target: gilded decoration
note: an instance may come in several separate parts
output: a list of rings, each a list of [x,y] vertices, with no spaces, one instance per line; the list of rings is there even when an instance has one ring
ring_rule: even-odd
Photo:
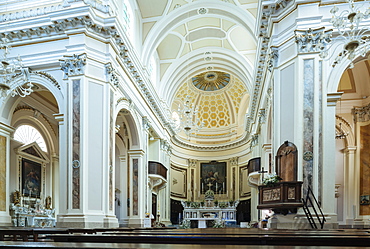
[[[230,81],[230,74],[229,74],[222,72],[216,71],[206,72],[199,74],[192,78],[192,82],[194,86],[200,90],[207,91],[216,91],[221,89],[228,85]]]

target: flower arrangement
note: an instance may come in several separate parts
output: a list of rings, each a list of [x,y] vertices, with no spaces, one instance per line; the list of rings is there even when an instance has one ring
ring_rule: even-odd
[[[267,174],[267,177],[263,180],[262,184],[268,186],[272,186],[276,184],[277,183],[283,179],[279,176],[273,173],[274,174]]]

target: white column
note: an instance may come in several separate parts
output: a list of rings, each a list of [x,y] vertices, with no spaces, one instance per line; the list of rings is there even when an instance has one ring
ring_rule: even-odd
[[[356,166],[355,159],[356,147],[347,147],[345,151],[344,172],[344,200],[344,216],[343,218],[346,224],[353,224],[353,223],[357,216],[357,209],[356,211],[357,203],[358,189],[355,183],[357,182],[356,175]]]
[[[119,155],[120,162],[121,163],[117,166],[120,167],[119,173],[120,172],[119,180],[120,182],[119,184],[121,192],[119,195],[120,201],[120,205],[119,210],[120,208],[120,213],[119,226],[127,227],[128,225],[129,219],[128,215],[127,202],[128,194],[127,196],[128,186],[128,180],[129,176],[127,174],[128,170],[127,169],[127,162],[126,157],[125,155],[121,155],[120,157]]]
[[[322,194],[322,204],[321,206],[325,214],[332,215],[334,219],[335,213],[336,200],[335,195],[335,153],[335,121],[336,103],[339,99],[343,93],[329,93],[327,96],[327,106],[324,112],[323,119],[323,157],[322,178],[324,182],[325,189],[323,189]],[[331,221],[336,222],[335,220]]]
[[[145,164],[147,163],[144,159],[145,152],[141,150],[131,150],[127,153],[130,155],[130,174],[129,178],[130,184],[130,209],[129,226],[138,227],[142,226],[145,216],[145,206],[146,200],[145,198],[146,194],[145,194],[147,187],[147,174],[148,173],[144,172],[146,168]]]
[[[59,197],[60,191],[60,180],[59,171],[60,173],[59,164],[59,159],[58,155],[53,154],[51,162],[52,176],[52,188],[51,192],[52,202],[52,207],[55,208],[55,213],[57,214],[59,213],[60,199],[60,195]],[[44,200],[41,201],[44,202],[47,196],[44,196]]]
[[[0,226],[11,226],[11,218],[9,213],[10,199],[11,193],[9,188],[10,172],[10,134],[15,130],[6,124],[0,123]]]

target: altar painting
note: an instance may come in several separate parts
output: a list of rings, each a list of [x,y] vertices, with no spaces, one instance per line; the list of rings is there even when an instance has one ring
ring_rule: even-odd
[[[226,194],[226,186],[227,188],[226,179],[226,162],[212,162],[208,163],[201,163],[201,191],[203,195],[209,189],[213,190],[215,194]]]
[[[35,197],[40,197],[41,189],[41,164],[26,159],[22,159],[22,184],[23,194],[24,196]]]

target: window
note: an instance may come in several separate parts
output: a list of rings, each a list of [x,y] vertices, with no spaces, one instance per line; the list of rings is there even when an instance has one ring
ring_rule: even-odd
[[[35,128],[29,125],[22,125],[17,128],[17,129],[14,134],[14,139],[25,144],[25,145],[29,144],[35,141],[44,152],[47,152],[47,149],[45,141],[40,132]]]

